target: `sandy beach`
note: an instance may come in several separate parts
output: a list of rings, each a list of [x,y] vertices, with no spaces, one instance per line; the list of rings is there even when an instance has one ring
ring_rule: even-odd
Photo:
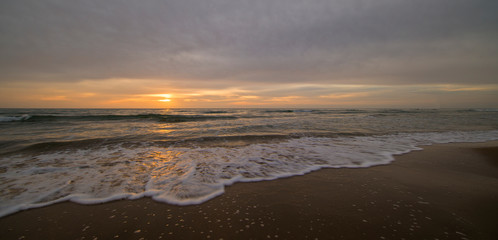
[[[147,198],[136,200],[124,200],[95,205],[83,205],[66,202],[42,208],[28,210],[0,218],[0,239],[304,239],[494,239],[498,234],[496,223],[498,216],[498,141],[483,143],[459,143],[428,146],[421,150],[398,156],[392,164],[361,169],[323,169],[306,175],[271,181],[251,183],[237,183],[226,188],[225,194],[200,205],[186,206],[177,206],[156,202]]]

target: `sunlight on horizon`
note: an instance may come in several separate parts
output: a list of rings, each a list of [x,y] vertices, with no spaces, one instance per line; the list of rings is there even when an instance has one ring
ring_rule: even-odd
[[[419,107],[423,108],[456,107],[472,107],[476,106],[493,107],[492,104],[482,105],[483,102],[494,102],[495,94],[498,90],[498,85],[492,84],[471,85],[467,84],[432,84],[396,85],[340,84],[269,84],[265,86],[253,85],[246,87],[235,87],[229,86],[216,88],[198,88],[171,83],[165,86],[161,80],[141,79],[107,79],[99,82],[86,80],[76,84],[54,83],[48,88],[38,84],[9,83],[4,85],[0,91],[3,107],[41,107],[70,108],[218,108],[236,107],[253,108],[282,107],[286,108],[333,107],[345,108],[352,107]],[[24,89],[24,96],[15,94],[16,90],[20,88]],[[18,105],[7,105],[16,101]]]

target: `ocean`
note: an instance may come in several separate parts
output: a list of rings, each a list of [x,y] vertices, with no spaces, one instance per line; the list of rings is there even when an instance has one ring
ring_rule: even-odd
[[[119,199],[135,199],[148,196],[157,201],[180,205],[199,204],[222,194],[225,186],[238,182],[248,182],[270,180],[303,174],[323,168],[362,168],[391,163],[395,155],[417,150],[422,146],[438,143],[463,142],[480,142],[498,140],[498,109],[493,109],[0,109],[0,217],[22,210],[44,206],[67,200],[83,204],[101,203]]]

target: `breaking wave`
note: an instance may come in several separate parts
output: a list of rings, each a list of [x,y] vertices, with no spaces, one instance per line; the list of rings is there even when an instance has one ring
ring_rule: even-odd
[[[367,136],[339,137],[307,137],[286,139],[264,143],[259,142],[245,145],[226,147],[217,145],[197,147],[144,145],[138,146],[130,146],[122,144],[113,144],[88,148],[73,148],[35,154],[23,153],[7,155],[0,158],[0,168],[2,172],[0,216],[4,216],[21,210],[49,205],[53,203],[69,200],[84,204],[91,204],[126,198],[133,199],[148,196],[158,201],[181,205],[198,204],[222,194],[225,186],[238,182],[262,181],[304,174],[322,168],[361,168],[390,163],[396,154],[401,154],[420,149],[418,146],[454,142],[480,142],[498,139],[498,131],[488,131],[425,133],[407,133]]]

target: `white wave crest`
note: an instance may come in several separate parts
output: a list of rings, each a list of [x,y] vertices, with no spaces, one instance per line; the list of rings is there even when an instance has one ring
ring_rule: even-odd
[[[26,114],[25,115],[19,116],[0,116],[0,122],[7,122],[22,121],[26,120],[30,118],[31,118],[31,116]]]

